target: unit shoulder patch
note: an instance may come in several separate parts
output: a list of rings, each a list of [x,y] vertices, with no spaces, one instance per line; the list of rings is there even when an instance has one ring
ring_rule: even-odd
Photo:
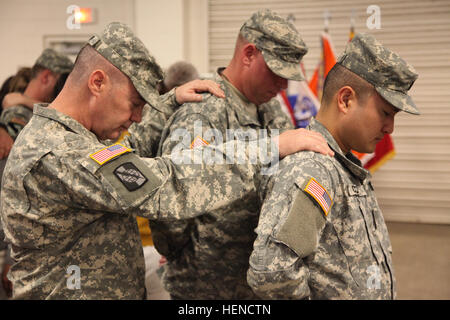
[[[130,192],[138,189],[144,185],[148,180],[144,175],[134,164],[130,162],[126,162],[117,167],[114,171],[114,174]]]

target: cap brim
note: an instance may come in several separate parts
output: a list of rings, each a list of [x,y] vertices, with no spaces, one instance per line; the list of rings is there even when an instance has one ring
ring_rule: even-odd
[[[390,90],[378,87],[375,87],[376,90],[384,99],[395,107],[405,112],[417,115],[421,114],[413,101],[411,97],[408,95],[398,91]]]
[[[267,66],[269,67],[269,69],[277,75],[285,79],[299,81],[306,80],[301,69],[300,62],[289,62],[281,60],[264,50],[262,50],[262,53]]]
[[[141,85],[139,81],[136,81],[136,84],[132,79],[132,82],[136,90],[141,96],[149,105],[151,107],[169,116],[172,114],[172,111],[160,101],[159,92],[158,94],[157,90],[151,87],[148,87]]]

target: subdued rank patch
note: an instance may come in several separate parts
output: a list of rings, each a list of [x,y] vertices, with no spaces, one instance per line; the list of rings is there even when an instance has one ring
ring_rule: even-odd
[[[198,136],[191,142],[190,149],[191,149],[202,146],[208,145],[210,144],[199,136]]]
[[[131,149],[128,148],[118,143],[117,143],[102,149],[94,153],[89,155],[91,158],[99,164],[102,165],[108,161],[118,156],[127,152],[131,152]]]
[[[313,197],[317,202],[320,206],[324,212],[325,216],[327,216],[330,209],[332,205],[332,200],[325,188],[313,178],[311,178],[304,189],[303,190]]]
[[[129,191],[133,191],[143,186],[148,180],[142,173],[134,164],[130,162],[126,162],[117,167],[114,171],[114,175],[120,180]]]

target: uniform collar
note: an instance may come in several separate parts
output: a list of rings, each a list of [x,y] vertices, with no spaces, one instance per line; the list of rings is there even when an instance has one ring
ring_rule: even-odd
[[[61,124],[70,130],[80,135],[87,136],[92,139],[98,142],[99,141],[96,135],[92,132],[87,129],[76,120],[52,108],[47,108],[48,103],[40,103],[35,105],[33,111],[34,115],[50,119],[57,122]]]
[[[334,138],[328,130],[317,120],[314,117],[309,124],[308,129],[321,133],[327,141],[329,146],[335,153],[335,157],[337,161],[338,161],[354,175],[362,181],[366,179],[371,177],[370,172],[362,167],[360,160],[353,155],[353,153],[349,152],[344,155],[338,144]]]
[[[241,125],[252,125],[261,126],[258,113],[258,109],[256,105],[252,103],[236,88],[229,81],[221,72],[226,68],[220,68],[217,70],[216,81],[219,83],[223,83],[223,87],[229,104],[234,110]]]

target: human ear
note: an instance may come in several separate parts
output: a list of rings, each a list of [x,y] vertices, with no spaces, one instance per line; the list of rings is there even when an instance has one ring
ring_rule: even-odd
[[[257,50],[258,50],[254,44],[249,43],[244,46],[242,50],[243,54],[243,61],[244,65],[250,65],[250,63],[254,60]]]
[[[90,75],[88,79],[88,86],[89,90],[92,94],[96,96],[100,95],[101,92],[104,91],[107,83],[107,77],[104,71],[102,70],[94,70]]]
[[[337,93],[337,101],[340,112],[347,114],[354,101],[356,100],[356,94],[354,90],[349,86],[345,86],[341,88],[340,88]]]

